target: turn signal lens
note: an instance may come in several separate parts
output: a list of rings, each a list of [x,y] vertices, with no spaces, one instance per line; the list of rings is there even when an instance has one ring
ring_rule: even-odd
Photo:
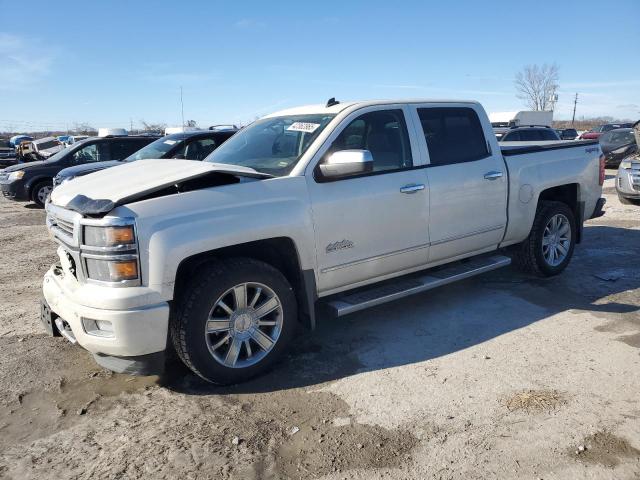
[[[126,280],[133,279],[137,278],[137,262],[134,260],[130,261],[116,262],[110,262],[111,277],[120,280]]]
[[[114,260],[104,260],[92,258],[87,258],[86,262],[88,277],[102,282],[119,282],[127,280],[134,280],[138,279],[138,269],[137,260],[126,260],[122,261]]]
[[[107,240],[111,244],[126,244],[134,242],[134,235],[133,226],[125,226],[123,227],[108,227],[105,232]]]

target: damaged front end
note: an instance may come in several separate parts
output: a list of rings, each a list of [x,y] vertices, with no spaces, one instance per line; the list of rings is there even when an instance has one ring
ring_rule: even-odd
[[[51,196],[52,203],[85,216],[98,217],[104,216],[116,207],[134,202],[197,190],[273,177],[246,167],[199,162],[168,160],[143,160],[101,171],[74,180],[55,189]]]

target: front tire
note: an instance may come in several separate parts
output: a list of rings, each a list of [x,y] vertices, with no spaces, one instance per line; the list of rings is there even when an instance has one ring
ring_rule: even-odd
[[[295,296],[292,288],[282,273],[270,265],[250,258],[234,258],[206,264],[186,286],[177,302],[175,318],[171,322],[171,338],[176,351],[183,362],[195,373],[209,382],[222,385],[242,382],[262,373],[269,369],[286,348],[294,333],[297,320],[297,309]]]
[[[48,180],[37,183],[32,190],[31,195],[31,200],[35,203],[40,207],[44,207],[46,201],[53,188],[52,181]]]
[[[522,271],[544,277],[554,276],[562,272],[570,262],[574,250],[576,239],[576,221],[572,210],[564,203],[553,201],[542,201],[538,207],[531,231],[527,239],[514,248],[513,259],[515,265]]]

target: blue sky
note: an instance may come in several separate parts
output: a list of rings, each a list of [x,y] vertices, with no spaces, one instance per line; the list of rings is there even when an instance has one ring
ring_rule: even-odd
[[[640,119],[640,62],[637,50],[640,40],[640,0],[599,1],[381,1],[263,2],[165,1],[21,2],[0,0],[0,129],[63,128],[76,122],[88,122],[95,126],[124,126],[141,121],[181,124],[179,92],[183,86],[185,117],[205,126],[216,123],[245,122],[275,110],[301,104],[323,103],[331,96],[344,100],[382,98],[459,98],[480,100],[488,111],[525,109],[514,93],[513,77],[525,64],[557,63],[560,69],[560,90],[556,118],[570,118],[574,92],[580,93],[577,116],[609,115],[621,118]]]

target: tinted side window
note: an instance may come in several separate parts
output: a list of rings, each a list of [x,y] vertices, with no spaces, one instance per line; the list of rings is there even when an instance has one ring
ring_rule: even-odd
[[[506,134],[501,140],[502,141],[520,141],[520,132],[516,131],[514,131]]]
[[[549,130],[540,130],[541,139],[545,141],[554,140],[558,140],[557,136],[553,131]]]
[[[519,133],[520,137],[520,141],[527,142],[532,141],[536,141],[540,140],[540,138],[537,131],[533,130],[520,130]]]
[[[340,134],[334,141],[327,153],[327,156],[336,151],[355,149],[371,151],[373,159],[373,171],[395,170],[412,167],[411,149],[406,124],[402,110],[388,110],[376,111],[364,114],[352,121]]]
[[[431,165],[445,165],[472,161],[487,157],[489,154],[483,130],[478,117],[474,110],[470,108],[419,108],[418,113],[429,152]]]
[[[147,144],[147,142],[137,141],[139,140],[132,140],[126,141],[115,141],[110,143],[111,151],[111,160],[121,160],[136,152],[138,150]]]

